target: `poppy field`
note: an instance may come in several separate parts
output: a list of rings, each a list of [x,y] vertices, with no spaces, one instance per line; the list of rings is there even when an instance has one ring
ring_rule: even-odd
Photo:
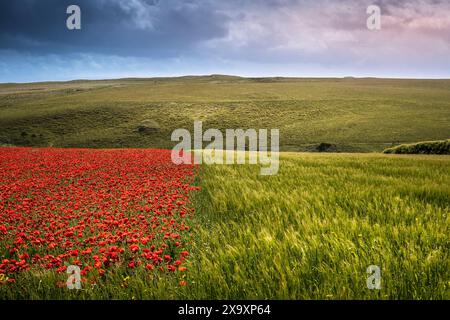
[[[15,291],[26,290],[23,274],[44,277],[54,273],[51,282],[56,286],[66,290],[67,266],[80,266],[82,284],[88,287],[118,274],[123,275],[121,285],[127,286],[126,275],[141,272],[142,277],[168,276],[177,280],[179,287],[184,285],[183,274],[186,270],[185,259],[189,255],[190,219],[193,213],[189,195],[198,188],[193,186],[194,166],[177,166],[172,164],[169,150],[115,150],[0,148],[0,237],[0,272],[3,276],[2,288],[16,286]]]

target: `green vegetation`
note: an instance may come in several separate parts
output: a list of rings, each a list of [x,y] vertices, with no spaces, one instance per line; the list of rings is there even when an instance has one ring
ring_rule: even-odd
[[[187,286],[179,287],[179,276],[162,276],[157,273],[138,273],[122,269],[93,286],[84,284],[82,291],[70,291],[63,286],[68,275],[24,273],[17,278],[17,284],[23,284],[23,288],[0,286],[0,295],[3,299],[20,298],[70,299],[150,299],[197,298],[254,299],[446,299],[450,299],[450,241],[448,235],[450,220],[450,158],[446,156],[410,156],[359,154],[288,154],[282,154],[279,174],[274,176],[259,176],[259,165],[203,166],[200,178],[202,190],[195,198],[197,212],[192,223],[193,227],[192,247],[186,276]],[[368,265],[379,265],[382,273],[381,290],[369,290],[366,286]],[[59,282],[63,284],[60,289],[54,284]]]
[[[202,175],[203,187],[201,196],[197,199],[199,226],[195,262],[190,272],[192,284],[189,297],[199,298],[302,299],[450,299],[450,240],[448,234],[450,223],[450,157],[329,154],[287,154],[282,156],[278,176],[260,176],[258,166],[204,166]],[[369,265],[379,265],[382,273],[382,290],[369,290],[366,286],[366,270]]]
[[[0,296],[4,299],[18,298],[47,299],[171,299],[175,298],[202,299],[450,299],[450,238],[450,156],[329,153],[323,154],[282,152],[278,176],[259,176],[260,167],[252,165],[202,165],[198,183],[203,187],[194,200],[197,210],[192,222],[193,236],[185,280],[189,285],[179,287],[180,275],[143,274],[121,269],[94,286],[86,285],[82,291],[69,291],[63,286],[68,275],[23,273],[16,278],[20,288],[0,284]],[[360,152],[413,153],[448,153],[449,141],[409,145],[414,142],[448,139],[450,130],[450,80],[247,78],[220,76],[196,77],[78,81],[62,83],[0,84],[0,145],[111,148],[133,147],[146,148],[172,148],[175,143],[170,141],[171,132],[177,128],[192,129],[194,120],[203,120],[204,128],[234,128],[280,128],[280,147],[282,151]],[[368,265],[379,265],[382,272],[382,290],[369,290],[366,286]],[[385,149],[400,144],[409,144],[390,149]]]
[[[406,144],[398,146],[384,150],[384,153],[389,154],[433,154],[446,155],[450,155],[450,139],[446,140],[436,141],[421,142],[412,144]]]
[[[75,147],[111,148],[126,147],[171,148],[175,144],[169,140],[172,131],[177,128],[192,129],[195,118],[203,121],[205,130],[209,128],[276,128],[280,129],[280,146],[282,151],[335,151],[358,152],[381,151],[394,145],[419,141],[447,139],[450,131],[450,80],[413,80],[357,79],[245,78],[225,76],[194,77],[108,80],[102,81],[79,81],[56,83],[0,84],[0,145]],[[330,145],[330,149],[324,150],[320,148]]]

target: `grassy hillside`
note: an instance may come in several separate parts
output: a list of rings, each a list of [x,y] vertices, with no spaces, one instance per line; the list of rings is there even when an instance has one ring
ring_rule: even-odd
[[[381,151],[393,145],[418,141],[447,139],[450,131],[450,80],[331,79],[264,78],[252,79],[224,76],[109,80],[101,81],[77,81],[61,83],[0,84],[0,145],[76,147],[147,147],[170,148],[174,145],[170,140],[170,133],[177,128],[192,128],[194,119],[204,120],[205,128],[279,128],[281,149],[287,151],[315,151],[321,143],[329,143],[336,151]]]
[[[433,154],[446,155],[450,155],[450,139],[446,140],[421,142],[412,144],[405,144],[386,149],[383,153],[390,154]]]

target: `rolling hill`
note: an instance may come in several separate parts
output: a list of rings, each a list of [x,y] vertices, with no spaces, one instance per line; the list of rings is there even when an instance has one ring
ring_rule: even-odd
[[[150,148],[172,148],[175,143],[170,141],[171,132],[177,128],[192,129],[194,120],[202,120],[205,128],[230,128],[280,128],[280,150],[285,151],[317,151],[324,145],[331,145],[333,151],[354,152],[378,152],[397,144],[446,139],[450,136],[450,80],[408,80],[363,78],[324,79],[306,78],[245,78],[230,76],[213,75],[170,78],[129,79],[92,81],[81,80],[66,82],[55,82],[20,84],[0,84],[0,145],[108,148],[127,147]]]

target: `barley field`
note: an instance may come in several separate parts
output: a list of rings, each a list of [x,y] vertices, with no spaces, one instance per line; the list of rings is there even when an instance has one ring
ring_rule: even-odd
[[[195,268],[196,272],[192,277],[193,287],[188,296],[198,298],[259,299],[450,299],[450,237],[450,158],[446,156],[390,156],[371,154],[282,154],[278,176],[259,176],[259,168],[254,166],[203,166],[201,175],[203,190],[197,201],[199,225]],[[368,290],[366,283],[367,275],[366,270],[369,265],[379,265],[382,275],[381,290]]]

